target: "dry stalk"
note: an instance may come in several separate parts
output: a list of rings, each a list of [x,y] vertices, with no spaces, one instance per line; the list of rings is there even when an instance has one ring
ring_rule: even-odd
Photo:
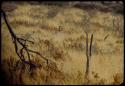
[[[85,32],[86,34],[86,53],[87,61],[86,65],[85,78],[89,79],[88,78],[89,73],[90,71],[90,67],[89,69],[90,65],[90,61],[92,54],[91,50],[92,52],[92,45],[93,37],[93,33],[91,36],[90,45],[89,47],[88,34],[89,33]]]

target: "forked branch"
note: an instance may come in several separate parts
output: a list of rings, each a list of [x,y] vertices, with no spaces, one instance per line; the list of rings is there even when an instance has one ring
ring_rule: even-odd
[[[86,35],[86,54],[87,60],[86,65],[85,78],[88,78],[88,76],[90,69],[89,70],[90,65],[90,61],[92,54],[92,44],[93,38],[93,34],[91,35],[90,46],[87,45],[89,45],[88,38],[88,33],[86,32],[85,31]]]
[[[6,17],[6,13],[1,9],[1,13],[3,14],[3,17],[7,26],[10,33],[15,47],[15,51],[18,56],[23,63],[30,65],[30,69],[37,66],[38,65],[36,65],[31,62],[31,58],[29,57],[31,57],[31,53],[33,53],[37,55],[38,55],[44,59],[47,63],[48,65],[48,59],[47,59],[42,55],[38,52],[33,50],[29,49],[27,43],[31,43],[34,44],[34,42],[30,40],[28,39],[30,38],[27,38],[23,39],[25,38],[21,38],[16,35],[11,27],[8,22]],[[28,61],[26,61],[24,54],[25,56],[24,52],[26,52],[26,54],[28,57]],[[20,50],[17,44],[21,45],[22,47]]]

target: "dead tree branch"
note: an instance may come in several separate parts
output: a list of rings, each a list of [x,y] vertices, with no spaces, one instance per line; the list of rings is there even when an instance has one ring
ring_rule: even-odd
[[[10,35],[11,33],[12,40],[14,44],[15,48],[15,51],[18,56],[22,62],[29,65],[30,67],[30,69],[34,67],[36,67],[36,65],[31,62],[31,53],[33,53],[40,56],[40,58],[41,56],[43,60],[44,59],[48,65],[48,59],[47,59],[42,55],[38,52],[33,50],[29,49],[27,43],[31,43],[34,44],[34,42],[30,40],[29,41],[29,37],[24,39],[25,38],[21,38],[16,35],[11,27],[8,22],[7,18],[6,17],[6,12],[5,14],[4,10],[1,9],[1,13],[3,14],[3,17],[8,28]],[[26,53],[26,54],[28,57],[28,61],[26,61],[24,54],[25,51]],[[20,44],[22,47],[20,50],[17,44]]]

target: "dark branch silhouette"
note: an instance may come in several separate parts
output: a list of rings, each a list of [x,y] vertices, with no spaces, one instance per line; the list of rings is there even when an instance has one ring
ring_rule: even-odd
[[[1,9],[1,12],[5,21],[6,24],[11,35],[12,39],[13,42],[15,47],[15,51],[18,56],[23,63],[30,65],[30,69],[37,66],[36,64],[35,66],[35,64],[31,62],[31,54],[29,53],[33,53],[38,55],[43,58],[46,62],[48,65],[48,59],[47,59],[42,55],[38,52],[33,50],[29,49],[27,43],[31,43],[34,44],[34,42],[30,40],[29,41],[29,37],[24,39],[25,38],[21,38],[16,35],[11,27],[8,22],[7,18],[6,17],[6,12],[5,14],[4,10]],[[25,60],[24,52],[26,52],[26,53],[28,57],[28,61]],[[22,47],[21,49],[19,49],[17,44],[19,43]]]

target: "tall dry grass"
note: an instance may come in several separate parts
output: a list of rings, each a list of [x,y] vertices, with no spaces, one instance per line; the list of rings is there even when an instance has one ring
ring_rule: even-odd
[[[112,12],[105,13],[95,10],[93,16],[91,13],[93,13],[92,11],[89,12],[78,8],[72,7],[66,7],[68,8],[63,7],[44,5],[33,5],[26,3],[17,4],[19,5],[16,10],[7,14],[8,19],[15,33],[20,36],[28,34],[34,32],[31,39],[36,43],[33,45],[29,45],[30,48],[38,51],[44,55],[47,58],[53,61],[56,65],[56,66],[52,63],[50,63],[50,68],[48,69],[42,59],[37,56],[33,54],[32,61],[41,66],[29,72],[29,66],[21,63],[18,57],[15,52],[13,43],[12,42],[10,34],[2,18],[1,36],[2,44],[1,54],[2,54],[1,58],[2,68],[5,73],[8,84],[38,84],[36,85],[43,84],[52,84],[56,85],[58,84],[62,85],[77,84],[81,85],[86,84],[121,84],[123,81],[123,53],[124,55],[123,48],[123,33],[124,35],[123,26],[123,15],[116,15],[114,16]],[[88,31],[89,34],[94,33],[93,47],[92,52],[93,55],[91,60],[90,75],[90,79],[88,80],[85,79],[84,76],[86,60],[85,51],[85,43],[86,37],[84,31]],[[109,33],[109,37],[104,41],[104,37]],[[59,30],[59,26],[61,26],[63,30]],[[112,18],[119,18],[118,21]],[[112,25],[114,21],[116,24]]]

